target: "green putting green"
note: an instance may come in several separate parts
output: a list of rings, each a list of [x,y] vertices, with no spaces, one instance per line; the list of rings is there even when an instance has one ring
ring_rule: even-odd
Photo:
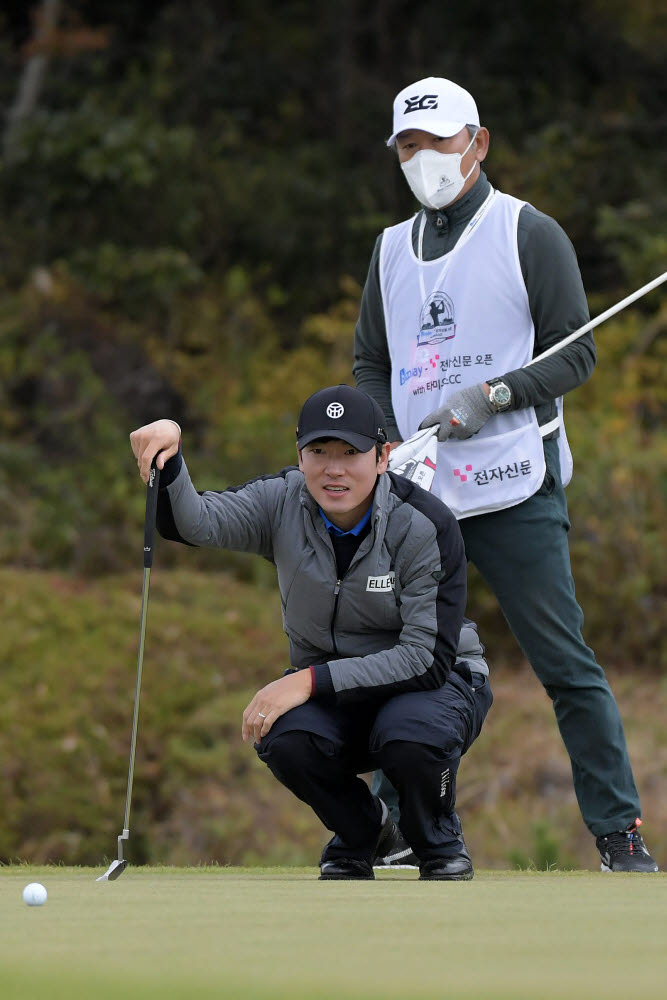
[[[376,882],[318,883],[315,869],[129,868],[115,883],[94,881],[104,870],[16,865],[0,869],[0,997],[4,1000],[159,1000],[226,998],[312,1000],[445,998],[607,1000],[635,995],[647,1000],[665,996],[667,887],[664,875],[624,875],[583,872],[481,872],[469,883],[419,883],[416,872],[379,872]],[[43,907],[27,907],[20,898],[23,887],[33,880],[45,885],[50,896]]]

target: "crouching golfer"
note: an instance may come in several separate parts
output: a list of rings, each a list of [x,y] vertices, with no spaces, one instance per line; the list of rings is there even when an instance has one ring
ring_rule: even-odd
[[[412,483],[387,471],[389,451],[383,412],[370,395],[342,384],[316,392],[304,403],[296,428],[299,465],[222,492],[196,493],[181,455],[178,425],[161,419],[131,433],[131,444],[145,482],[154,456],[161,471],[157,524],[162,537],[190,544],[255,552],[276,564],[286,634],[289,638],[291,669],[258,691],[243,713],[242,732],[279,781],[310,806],[334,836],[321,854],[321,879],[373,879],[373,860],[399,835],[384,804],[357,775],[380,768],[399,793],[402,834],[418,858],[422,880],[464,880],[474,876],[454,805],[459,760],[478,735],[492,700],[486,665],[473,623],[465,622],[466,562],[459,524],[444,503]]]

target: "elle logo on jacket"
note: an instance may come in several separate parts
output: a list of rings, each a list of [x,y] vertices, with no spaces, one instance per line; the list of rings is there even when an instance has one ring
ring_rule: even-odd
[[[367,582],[366,591],[378,591],[385,592],[393,590],[395,586],[395,573],[390,573],[383,576],[369,576]]]

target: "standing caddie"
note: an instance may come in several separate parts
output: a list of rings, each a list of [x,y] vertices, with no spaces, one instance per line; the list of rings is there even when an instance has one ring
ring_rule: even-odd
[[[289,640],[290,668],[256,693],[243,714],[242,733],[279,781],[310,806],[334,835],[321,856],[321,879],[374,879],[372,860],[398,836],[388,809],[358,775],[382,767],[399,793],[403,834],[417,857],[422,880],[468,880],[474,875],[455,809],[457,771],[461,757],[477,737],[492,700],[487,667],[474,624],[465,620],[466,563],[462,537],[455,517],[440,500],[409,481],[386,471],[389,453],[384,415],[375,400],[356,388],[340,385],[318,391],[305,402],[296,427],[299,465],[221,492],[196,493],[182,457],[178,424],[162,419],[134,431],[130,440],[145,482],[154,456],[161,470],[157,525],[163,537],[190,544],[258,553],[276,565],[284,628]]]
[[[595,837],[604,871],[657,872],[640,834],[640,807],[619,711],[604,674],[582,637],[583,616],[575,597],[567,538],[569,523],[564,491],[573,469],[563,421],[562,396],[588,379],[595,365],[595,345],[590,333],[525,370],[524,365],[588,321],[587,303],[574,250],[559,224],[523,201],[494,190],[480,168],[489,148],[489,132],[481,126],[475,101],[468,92],[449,80],[431,77],[408,86],[395,98],[392,136],[386,144],[395,149],[404,175],[421,208],[417,215],[384,231],[375,245],[356,330],[354,371],[358,386],[374,397],[385,412],[392,444],[409,437],[420,428],[438,425],[438,455],[433,490],[458,517],[468,556],[494,592],[509,626],[552,700],[562,738],[570,756],[577,799],[586,825]],[[374,786],[403,826],[389,781],[376,773]]]

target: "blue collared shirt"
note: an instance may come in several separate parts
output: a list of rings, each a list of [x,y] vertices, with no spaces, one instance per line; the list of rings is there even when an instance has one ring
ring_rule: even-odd
[[[319,512],[326,525],[327,530],[338,537],[342,537],[348,535],[359,535],[369,522],[371,517],[372,509],[372,505],[361,519],[353,528],[348,531],[344,531],[331,522],[318,504]]]

